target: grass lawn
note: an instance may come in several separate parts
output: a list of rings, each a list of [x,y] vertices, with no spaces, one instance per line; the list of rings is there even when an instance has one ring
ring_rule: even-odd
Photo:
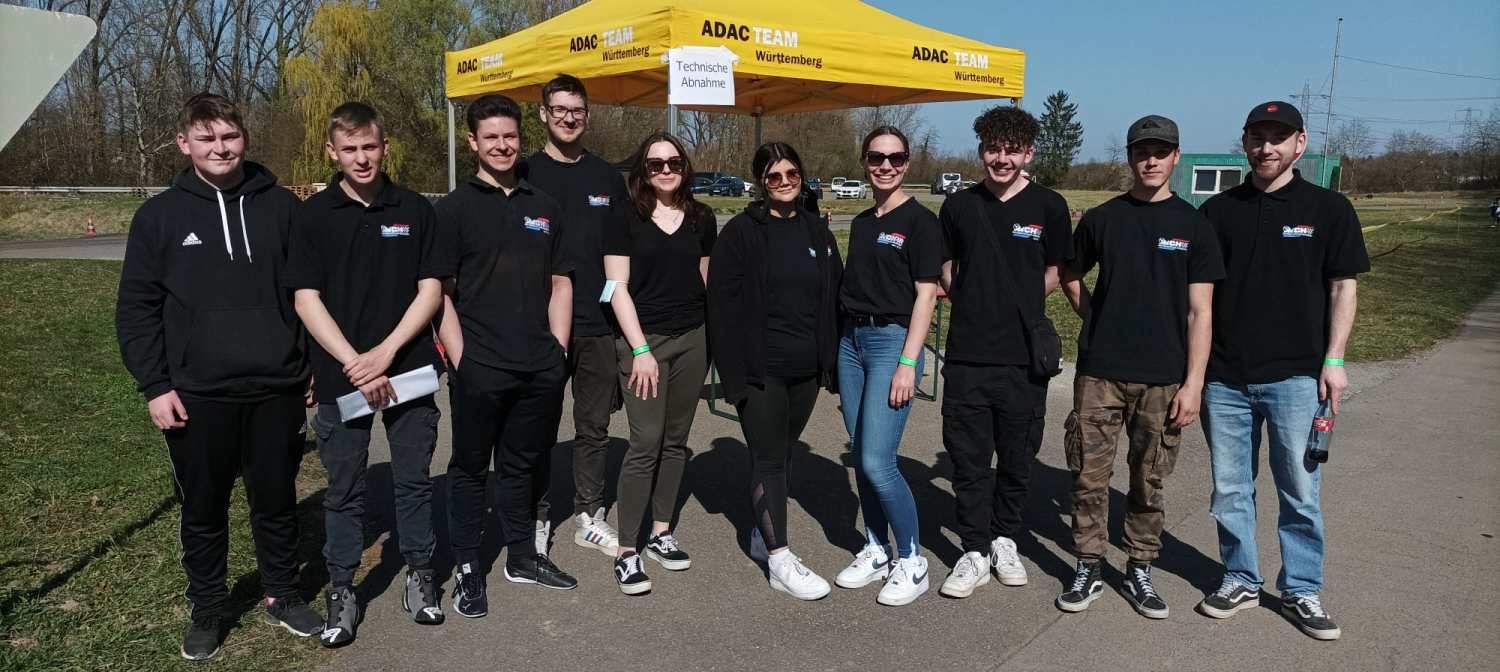
[[[99,235],[127,233],[132,217],[144,199],[127,195],[99,194],[70,195],[64,194],[32,194],[0,193],[0,240],[47,240],[83,237],[87,221],[91,215]]]
[[[0,260],[0,315],[0,409],[0,514],[0,670],[198,670],[176,655],[189,610],[183,594],[185,579],[178,563],[177,512],[165,447],[119,358],[113,323],[114,294],[120,270],[119,262]],[[242,491],[234,497],[229,577],[235,607],[247,611],[212,669],[277,670],[304,668],[317,650],[317,639],[297,639],[260,621],[254,604],[260,593]],[[308,455],[302,477],[304,530],[321,531],[317,492],[324,478],[316,457]],[[316,535],[304,534],[303,561],[312,560],[304,588],[315,590],[323,573]]]

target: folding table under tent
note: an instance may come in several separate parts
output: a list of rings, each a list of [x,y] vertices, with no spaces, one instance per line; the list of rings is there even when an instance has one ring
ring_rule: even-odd
[[[536,25],[481,45],[445,54],[446,95],[449,100],[449,188],[455,185],[454,101],[467,101],[498,92],[520,100],[539,100],[541,86],[561,72],[583,79],[593,103],[668,108],[668,66],[661,56],[676,47],[726,47],[739,58],[734,70],[736,105],[689,108],[754,115],[758,121],[762,115],[921,103],[1001,98],[1021,99],[1024,91],[1024,53],[931,29],[854,0],[762,0],[754,3],[724,0],[594,0]]]

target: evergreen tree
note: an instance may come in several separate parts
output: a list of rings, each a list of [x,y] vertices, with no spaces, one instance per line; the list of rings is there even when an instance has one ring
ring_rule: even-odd
[[[1039,119],[1040,131],[1036,144],[1036,156],[1031,171],[1039,183],[1053,187],[1061,182],[1080,150],[1083,131],[1082,125],[1076,121],[1077,105],[1070,102],[1067,92],[1060,90],[1048,96],[1045,102],[1045,111]]]

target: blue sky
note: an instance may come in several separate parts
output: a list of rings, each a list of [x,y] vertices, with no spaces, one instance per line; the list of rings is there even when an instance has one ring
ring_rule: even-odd
[[[1040,115],[1046,95],[1062,88],[1078,104],[1085,140],[1079,159],[1104,158],[1112,133],[1122,136],[1128,123],[1145,114],[1163,114],[1179,122],[1184,152],[1224,152],[1234,142],[1248,110],[1258,102],[1300,94],[1306,83],[1315,95],[1328,94],[1336,19],[1344,17],[1341,55],[1424,69],[1500,78],[1500,2],[1474,0],[1330,2],[1111,2],[960,0],[865,0],[868,4],[937,29],[1027,52],[1025,108]],[[1444,139],[1462,135],[1461,108],[1472,107],[1476,118],[1487,117],[1500,101],[1500,81],[1435,75],[1362,63],[1345,58],[1340,60],[1334,106],[1334,127],[1344,115],[1366,118],[1379,145],[1396,129],[1418,130]],[[967,150],[974,143],[969,123],[985,103],[945,103],[926,106],[925,117],[939,131],[943,148],[952,151]],[[1326,99],[1316,97],[1310,107],[1294,100],[1307,117],[1315,149],[1321,148]],[[1396,101],[1389,98],[1471,98],[1475,100]]]

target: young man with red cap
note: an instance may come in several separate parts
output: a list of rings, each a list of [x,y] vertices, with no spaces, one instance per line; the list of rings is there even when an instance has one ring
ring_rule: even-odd
[[[1252,172],[1249,181],[1210,199],[1201,208],[1218,233],[1227,275],[1214,289],[1212,342],[1203,399],[1203,428],[1210,447],[1214,484],[1211,511],[1218,523],[1221,558],[1226,570],[1220,587],[1201,602],[1198,610],[1213,618],[1226,618],[1258,604],[1261,586],[1256,539],[1255,482],[1262,431],[1268,438],[1269,458],[1280,506],[1278,521],[1282,566],[1277,578],[1282,613],[1313,639],[1334,640],[1342,634],[1322,603],[1324,534],[1319,498],[1321,465],[1307,457],[1307,437],[1322,405],[1335,414],[1348,383],[1343,366],[1346,345],[1356,314],[1356,275],[1371,269],[1357,215],[1345,196],[1305,181],[1293,168],[1308,146],[1302,115],[1289,103],[1274,101],[1255,106],[1244,123],[1243,144]]]

